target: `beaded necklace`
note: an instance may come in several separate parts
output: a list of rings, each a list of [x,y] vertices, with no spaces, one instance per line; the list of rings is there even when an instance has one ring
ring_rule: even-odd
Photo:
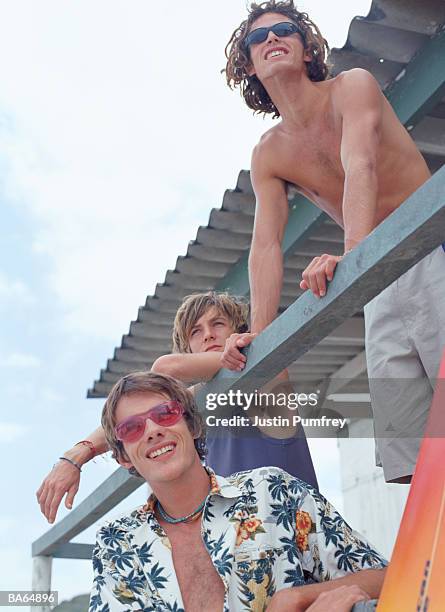
[[[160,514],[163,519],[170,524],[187,523],[195,521],[201,513],[205,505],[207,499],[210,492],[210,487],[209,492],[204,499],[196,509],[189,514],[183,517],[175,518],[170,516],[163,508],[158,499],[157,502],[157,506]]]

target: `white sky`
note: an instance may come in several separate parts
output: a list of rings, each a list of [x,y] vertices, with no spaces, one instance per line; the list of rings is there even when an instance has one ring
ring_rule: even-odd
[[[245,0],[170,2],[155,3],[139,0],[28,0],[0,1],[0,204],[1,208],[0,283],[0,381],[3,394],[0,427],[3,503],[0,511],[1,589],[28,589],[31,580],[30,543],[48,528],[34,499],[34,492],[58,455],[96,426],[101,402],[84,400],[85,393],[147,297],[184,252],[200,224],[206,225],[211,207],[220,207],[225,189],[234,187],[240,170],[249,167],[251,148],[272,122],[252,115],[238,95],[227,88],[220,71],[224,64],[224,47],[233,29],[245,16]],[[333,4],[319,0],[298,3],[317,23],[332,46],[343,46],[352,17],[369,13],[370,0],[341,1]],[[60,599],[90,590],[91,571],[89,562],[59,561],[54,563],[53,588],[60,590]],[[339,503],[339,481],[335,446],[316,441],[314,455],[323,490]],[[94,489],[115,465],[100,461],[86,468],[77,502]],[[93,542],[93,528],[76,540]]]

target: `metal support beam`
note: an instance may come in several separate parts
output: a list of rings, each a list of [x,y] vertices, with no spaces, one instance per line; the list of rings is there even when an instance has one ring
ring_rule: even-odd
[[[353,379],[361,375],[366,372],[367,368],[365,351],[363,351],[347,362],[341,367],[330,377],[330,381],[326,393],[327,396],[337,393],[349,383]]]
[[[395,79],[391,85],[385,90],[385,94],[392,105],[401,122],[409,129],[416,124],[438,104],[445,94],[445,30],[442,30],[420,49],[420,50]]]
[[[32,544],[32,553],[34,557],[42,555],[53,555],[73,538],[93,524],[111,509],[145,482],[144,479],[131,477],[126,469],[120,467],[92,493],[63,519]]]
[[[316,299],[309,291],[291,305],[282,315],[271,323],[253,342],[248,351],[249,356],[246,368],[240,373],[228,373],[223,370],[198,394],[199,405],[204,405],[206,393],[228,391],[234,384],[243,391],[254,391],[263,382],[268,381],[296,359],[316,345],[322,339],[410,268],[443,242],[445,234],[445,166],[413,194],[383,222],[339,264],[326,296],[322,299]]]
[[[37,556],[33,559],[32,582],[32,591],[38,591],[49,592],[51,589],[52,563],[52,557],[46,556]],[[31,608],[33,611],[40,612],[49,612],[51,608],[48,606],[39,606]]]
[[[94,547],[95,546],[91,544],[75,543],[69,543],[61,545],[52,555],[54,558],[75,559],[80,559],[91,560]]]

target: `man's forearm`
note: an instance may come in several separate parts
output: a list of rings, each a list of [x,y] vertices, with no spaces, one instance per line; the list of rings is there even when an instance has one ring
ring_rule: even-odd
[[[258,334],[273,321],[277,314],[280,302],[283,276],[283,260],[281,246],[278,242],[262,249],[260,246],[253,243],[249,259],[249,273],[251,300],[251,331]]]
[[[94,456],[90,445],[82,444],[76,444],[69,450],[64,453],[64,455],[82,465],[84,464],[93,458],[108,451],[109,447],[102,427],[99,427],[85,439],[92,443],[95,451]]]
[[[221,369],[221,352],[215,352],[172,354],[159,357],[154,363],[152,367],[152,371],[159,374],[165,374],[182,381],[188,383],[208,381]]]
[[[386,568],[382,569],[374,569],[364,570],[350,574],[342,578],[298,587],[290,588],[287,594],[290,602],[294,598],[296,607],[294,612],[302,612],[313,603],[320,594],[337,588],[341,586],[348,586],[357,585],[367,593],[371,599],[378,598],[380,593],[385,575]]]
[[[343,206],[343,216],[345,235],[345,252],[349,251],[359,244],[374,228],[376,224],[377,196],[378,196],[378,183],[377,174],[374,168],[363,163],[356,163],[348,169],[345,176]]]

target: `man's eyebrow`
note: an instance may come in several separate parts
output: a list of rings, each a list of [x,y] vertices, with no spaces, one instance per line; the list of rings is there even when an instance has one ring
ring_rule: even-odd
[[[223,314],[218,314],[210,319],[210,322],[214,322],[218,320],[219,319],[225,319],[223,320],[228,321],[228,318]]]
[[[223,319],[227,321],[228,321],[228,319],[226,315],[222,314],[218,314],[208,320],[211,324],[219,319]],[[197,322],[191,327],[191,331],[192,331],[196,328],[199,328],[203,325]]]

